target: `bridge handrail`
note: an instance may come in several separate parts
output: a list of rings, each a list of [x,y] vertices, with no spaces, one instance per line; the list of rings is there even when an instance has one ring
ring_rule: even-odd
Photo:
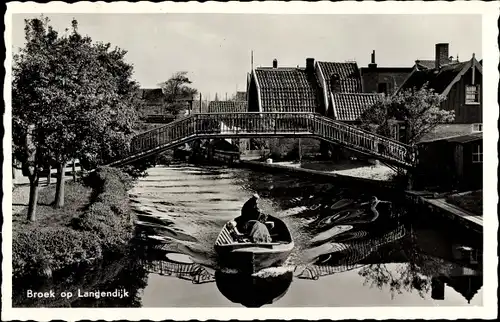
[[[387,137],[334,120],[317,113],[305,112],[244,112],[224,113],[203,113],[195,114],[181,118],[172,122],[138,134],[132,138],[128,152],[129,156],[157,148],[166,144],[174,144],[192,136],[201,136],[223,134],[223,131],[229,131],[229,134],[238,134],[243,133],[248,134],[252,132],[264,134],[268,133],[272,134],[288,132],[293,133],[297,131],[308,132],[313,135],[340,142],[359,150],[381,156],[404,164],[413,165],[415,161],[416,148]],[[226,124],[224,130],[220,128],[220,124]],[[254,123],[259,120],[264,121]]]
[[[402,142],[396,140],[392,138],[388,137],[375,133],[369,131],[358,127],[354,127],[340,121],[331,119],[322,115],[318,113],[314,113],[317,117],[326,122],[327,122],[338,125],[342,127],[347,128],[361,132],[369,136],[377,137],[383,139],[383,140],[392,142],[401,146],[409,147],[410,148],[414,147],[413,145],[409,145]]]
[[[336,128],[338,132],[333,135],[333,139],[338,141],[347,140],[343,143],[353,145],[359,149],[372,152],[373,154],[396,160],[402,163],[413,165],[415,161],[415,151],[414,147],[387,138],[383,136],[352,127],[337,121],[337,122],[324,117],[316,117],[315,119],[317,123],[328,124],[329,128],[325,129],[321,134],[327,138],[332,135],[331,128]],[[344,136],[343,133],[355,136]],[[379,144],[382,144],[382,149],[379,148]]]

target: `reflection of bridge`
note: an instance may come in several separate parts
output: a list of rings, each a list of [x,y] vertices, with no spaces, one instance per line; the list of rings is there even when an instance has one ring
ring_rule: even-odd
[[[195,114],[171,123],[137,135],[132,140],[130,150],[124,153],[115,161],[108,165],[113,166],[121,166],[146,157],[151,156],[196,139],[229,138],[274,137],[307,137],[314,138],[337,144],[349,149],[366,154],[392,165],[404,168],[410,168],[414,166],[416,161],[415,151],[413,147],[402,143],[323,116],[315,113],[299,112],[269,112],[265,113],[253,112],[243,113],[217,113]]]
[[[360,263],[378,248],[377,247],[400,239],[404,237],[406,233],[404,226],[399,226],[399,227],[379,237],[351,242],[345,243],[335,243],[335,254],[341,256],[336,263],[330,263],[333,262],[331,254],[326,254],[328,257],[320,263],[316,262],[316,264],[307,266],[297,277],[307,279],[317,279],[321,276],[325,276],[343,272],[363,267],[368,264]]]
[[[209,272],[206,268],[201,265],[194,263],[179,263],[167,260],[157,259],[143,259],[142,264],[148,272],[163,275],[175,277],[182,279],[191,280],[193,284],[199,284],[212,282],[216,281],[214,275]]]

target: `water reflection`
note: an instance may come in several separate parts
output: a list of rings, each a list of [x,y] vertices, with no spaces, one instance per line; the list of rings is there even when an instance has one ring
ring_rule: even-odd
[[[229,220],[239,215],[239,209],[251,193],[257,192],[262,196],[260,205],[263,210],[284,220],[292,232],[296,247],[285,265],[298,280],[322,280],[328,276],[341,275],[351,271],[358,275],[360,284],[390,293],[392,298],[398,295],[415,292],[426,302],[431,294],[431,280],[437,276],[446,285],[452,285],[447,267],[452,263],[464,268],[464,263],[453,259],[452,248],[471,245],[461,237],[442,234],[449,227],[440,227],[427,219],[417,222],[404,203],[383,203],[377,205],[375,213],[370,203],[373,196],[336,187],[329,183],[320,183],[281,174],[275,175],[242,170],[188,167],[179,167],[150,173],[150,177],[145,179],[147,189],[147,181],[157,175],[165,177],[163,195],[152,194],[149,190],[139,191],[143,195],[139,210],[164,219],[163,212],[169,212],[169,217],[176,215],[173,225],[167,228],[175,229],[176,234],[155,230],[156,235],[162,235],[166,244],[163,249],[171,251],[177,251],[190,256],[191,260],[204,268],[191,268],[186,278],[194,280],[193,272],[204,272],[206,281],[216,281],[216,271],[220,270],[213,248],[213,243],[223,225]],[[238,283],[254,282],[255,276],[229,275],[226,279],[240,279]],[[182,179],[188,188],[172,195],[171,185],[176,185]],[[149,207],[147,198],[154,199],[154,207]],[[229,300],[242,304],[240,300],[233,300],[231,296],[224,294]],[[158,204],[160,195],[161,200],[174,205]],[[473,248],[480,252],[480,246],[474,243]],[[217,287],[219,291],[226,292],[227,288]],[[311,291],[315,291],[315,286],[311,284]],[[252,305],[248,299],[244,305]],[[424,218],[421,213],[417,218]]]
[[[293,271],[287,270],[273,274],[262,274],[254,275],[232,272],[216,271],[215,275],[215,279],[218,290],[231,302],[241,304],[246,307],[259,307],[276,302],[284,296],[288,290],[293,280]]]
[[[441,224],[431,215],[410,213],[412,208],[393,199],[394,204],[381,204],[376,207],[380,216],[375,217],[368,204],[372,195],[342,189],[330,183],[320,183],[290,176],[254,172],[241,169],[202,168],[190,166],[172,166],[168,168],[155,168],[131,191],[134,211],[138,216],[136,250],[118,262],[89,270],[81,277],[69,279],[55,275],[53,281],[38,289],[95,289],[126,288],[133,296],[125,300],[111,299],[94,301],[77,299],[58,303],[43,301],[27,300],[19,287],[15,289],[14,305],[21,306],[202,306],[206,305],[221,306],[233,305],[256,306],[313,306],[420,305],[452,305],[481,302],[482,272],[482,236]],[[242,205],[254,191],[261,195],[263,211],[281,218],[290,228],[296,247],[283,267],[272,274],[245,275],[220,269],[214,249],[214,243],[223,225],[229,220],[239,215]]]

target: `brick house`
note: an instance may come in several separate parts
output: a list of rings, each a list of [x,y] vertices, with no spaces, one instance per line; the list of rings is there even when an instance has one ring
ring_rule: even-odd
[[[378,67],[378,66],[375,60],[375,51],[373,51],[371,55],[371,63],[366,67],[360,69],[362,82],[363,92],[368,93],[383,93],[387,95],[393,94],[404,82],[413,70],[413,67]]]
[[[421,88],[424,84],[428,84],[428,88],[432,89],[437,93],[444,95],[447,98],[441,103],[441,108],[447,110],[455,112],[455,121],[451,124],[444,124],[440,125],[432,132],[427,135],[423,140],[456,135],[463,135],[478,131],[482,131],[482,105],[483,99],[481,94],[482,80],[482,66],[476,59],[474,55],[470,60],[463,62],[453,61],[448,54],[448,44],[436,44],[436,57],[434,63],[434,68],[430,68],[432,64],[426,62],[426,66],[422,65],[422,61],[417,61],[412,72],[398,91],[416,88]]]

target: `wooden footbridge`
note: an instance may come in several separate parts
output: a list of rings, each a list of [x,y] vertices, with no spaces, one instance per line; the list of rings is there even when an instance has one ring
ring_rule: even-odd
[[[390,139],[326,117],[316,113],[300,112],[241,112],[239,113],[213,113],[195,114],[137,135],[132,140],[129,149],[125,149],[116,160],[107,165],[112,166],[122,166],[130,163],[162,152],[197,139],[234,138],[249,138],[266,137],[315,138],[339,145],[344,147],[370,156],[392,166],[408,169],[414,167],[416,162],[416,149],[412,146]]]

